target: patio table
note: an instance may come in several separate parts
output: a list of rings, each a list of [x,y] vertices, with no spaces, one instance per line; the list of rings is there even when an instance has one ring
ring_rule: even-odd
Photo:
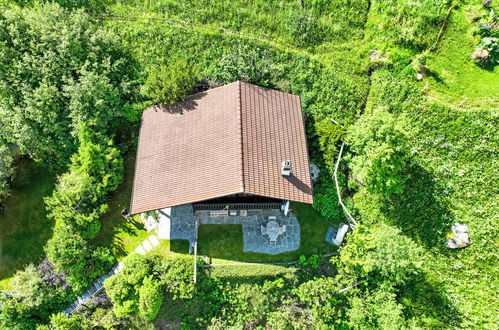
[[[269,236],[271,242],[272,241],[276,241],[278,236],[281,234],[281,228],[279,224],[275,221],[274,222],[273,220],[268,222],[266,227],[267,231],[267,235]]]

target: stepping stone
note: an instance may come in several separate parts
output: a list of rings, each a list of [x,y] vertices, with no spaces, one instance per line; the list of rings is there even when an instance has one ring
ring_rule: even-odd
[[[134,250],[138,253],[142,255],[145,255],[146,253],[146,252],[142,246],[143,245],[140,245]]]
[[[143,246],[146,252],[147,252],[151,251],[153,247],[149,242],[147,239],[142,242],[142,246]]]
[[[149,242],[151,243],[153,247],[157,247],[160,243],[157,237],[155,236],[157,235],[152,235],[148,237]]]

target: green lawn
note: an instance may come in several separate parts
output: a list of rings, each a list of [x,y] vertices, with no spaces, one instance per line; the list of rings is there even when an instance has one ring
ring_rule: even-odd
[[[471,55],[477,42],[472,34],[470,21],[468,20],[466,8],[460,8],[451,15],[448,26],[437,51],[430,58],[427,65],[429,70],[428,81],[430,98],[461,109],[472,110],[470,109],[491,110],[499,108],[499,66],[483,68],[472,61]]]
[[[52,234],[53,222],[47,219],[43,198],[51,193],[54,187],[55,175],[48,172],[46,168],[29,160],[22,159],[17,162],[16,176],[13,183],[11,196],[6,202],[5,208],[0,214],[0,289],[7,289],[11,278],[17,270],[22,269],[26,264],[39,262],[44,256],[43,247]]]
[[[101,222],[102,226],[100,232],[92,242],[98,245],[110,247],[113,254],[118,260],[122,259],[137,247],[145,239],[150,235],[144,228],[137,216],[131,220],[127,220],[120,215],[123,208],[129,208],[133,182],[135,159],[135,152],[131,152],[125,161],[125,171],[124,182],[112,194],[109,201],[109,209],[107,213],[101,217]]]
[[[243,252],[243,240],[242,225],[202,225],[199,227],[198,250],[198,255],[205,255],[211,258],[211,263],[248,262],[285,262],[297,260],[302,255],[323,254],[335,251],[337,249],[323,240],[328,227],[333,223],[319,214],[312,206],[306,204],[292,203],[292,211],[299,219],[301,233],[300,242],[300,247],[294,251],[273,255],[250,252]]]

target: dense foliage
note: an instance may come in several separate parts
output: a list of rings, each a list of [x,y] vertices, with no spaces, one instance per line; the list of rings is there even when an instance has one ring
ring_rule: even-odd
[[[129,256],[123,261],[125,266],[122,272],[106,280],[104,284],[107,293],[113,304],[113,311],[119,317],[123,317],[133,313],[137,314],[142,318],[146,320],[151,320],[155,318],[163,302],[163,296],[173,300],[180,299],[186,299],[192,297],[194,287],[193,278],[193,268],[192,261],[186,258],[168,259],[159,256],[150,258],[134,253]]]
[[[173,103],[186,97],[199,80],[208,88],[239,79],[301,95],[312,161],[321,168],[321,176],[314,188],[316,209],[335,222],[344,221],[331,175],[341,143],[346,143],[339,175],[342,197],[360,224],[347,235],[338,255],[330,260],[310,255],[278,275],[257,276],[255,265],[226,277],[209,268],[200,268],[198,284],[192,284],[192,260],[145,257],[135,254],[126,259],[123,272],[106,280],[106,292],[113,304],[101,303],[68,319],[57,313],[50,318],[55,328],[82,326],[109,328],[152,328],[152,322],[189,328],[310,328],[494,328],[498,321],[496,310],[497,218],[497,105],[495,67],[474,65],[471,58],[474,46],[494,47],[495,31],[488,28],[496,14],[476,1],[454,2],[443,0],[387,1],[197,1],[158,1],[150,2],[136,1],[109,3],[105,9],[113,15],[99,17],[93,1],[62,2],[65,7],[84,7],[100,19],[95,26],[83,11],[66,11],[54,5],[4,11],[0,15],[0,46],[5,56],[0,59],[0,125],[5,128],[0,137],[20,145],[22,151],[49,163],[70,165],[47,202],[51,217],[57,220],[54,236],[45,249],[57,269],[67,272],[71,293],[30,267],[13,280],[20,294],[0,299],[0,326],[5,327],[28,327],[48,321],[49,315],[113,262],[107,249],[94,247],[88,242],[100,229],[99,217],[106,209],[106,197],[121,180],[122,165],[117,148],[110,141],[123,119],[138,120],[140,113],[134,110],[134,80],[138,69],[146,75],[144,93],[155,103]],[[445,250],[445,240],[453,222],[467,223],[474,244],[461,251]]]
[[[13,9],[0,11],[0,52],[2,56],[0,62],[0,114],[1,138],[18,145],[23,153],[54,167],[63,168],[71,155],[75,150],[79,121],[85,122],[93,118],[99,127],[106,130],[119,127],[119,123],[131,113],[130,103],[134,98],[134,80],[136,75],[132,60],[117,42],[115,36],[91,23],[88,15],[81,11],[67,11],[54,3],[23,10]]]
[[[408,155],[404,130],[400,124],[400,120],[384,109],[375,109],[373,113],[364,115],[349,132],[347,142],[354,154],[350,164],[353,174],[358,181],[365,186],[369,192],[389,196],[395,193],[402,193],[404,189],[404,185],[407,180],[407,174],[405,170],[408,159]]]
[[[145,84],[145,88],[147,95],[151,98],[153,102],[160,105],[169,104],[173,104],[185,101],[186,97],[192,93],[194,88],[197,84],[199,79],[199,74],[195,66],[184,59],[174,59],[166,65],[160,65],[149,74]]]
[[[2,207],[2,203],[10,194],[10,183],[14,174],[13,157],[10,150],[6,144],[3,144],[0,139],[0,211]]]

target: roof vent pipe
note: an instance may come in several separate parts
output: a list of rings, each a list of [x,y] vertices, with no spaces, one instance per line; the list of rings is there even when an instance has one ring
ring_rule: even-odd
[[[281,171],[281,175],[284,176],[290,176],[291,174],[291,162],[289,160],[285,160],[282,162]]]

